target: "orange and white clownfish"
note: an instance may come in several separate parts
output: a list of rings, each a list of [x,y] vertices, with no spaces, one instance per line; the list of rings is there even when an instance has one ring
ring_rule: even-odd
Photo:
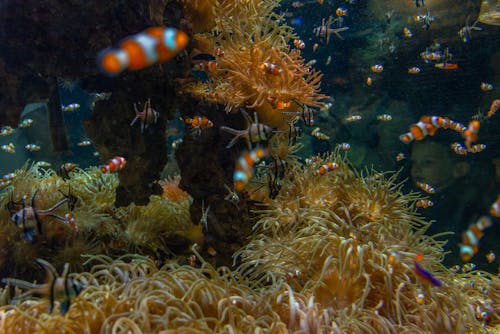
[[[424,191],[430,194],[433,194],[437,191],[433,187],[426,183],[420,182],[416,182],[417,186]]]
[[[427,199],[420,199],[416,201],[416,206],[419,207],[426,209],[429,207],[432,207],[434,203],[431,200]]]
[[[78,103],[72,103],[65,106],[63,104],[61,107],[62,111],[69,112],[75,111],[79,109],[80,109],[81,105]]]
[[[384,69],[383,65],[379,64],[375,64],[377,65],[374,65],[370,67],[372,72],[377,73],[381,73]]]
[[[282,69],[278,65],[271,63],[267,62],[263,62],[260,66],[260,69],[267,74],[278,75],[282,72]]]
[[[25,149],[31,152],[35,152],[40,151],[41,147],[39,145],[33,144],[27,144],[25,147]]]
[[[215,56],[214,56],[210,54],[201,53],[192,57],[193,65],[193,70],[200,71],[202,71],[206,73],[214,73],[217,69],[217,62]]]
[[[102,51],[97,58],[98,65],[103,72],[108,75],[117,75],[127,69],[132,70],[139,70],[147,67],[159,62],[164,62],[170,60],[180,52],[187,46],[189,39],[188,35],[183,31],[170,27],[157,26],[149,28],[139,33],[127,37],[121,41],[118,48],[109,48]]]
[[[468,125],[467,129],[463,132],[463,136],[465,140],[465,144],[469,152],[471,148],[471,144],[477,141],[478,132],[480,128],[480,122],[476,120],[472,120]]]
[[[500,196],[499,194],[496,200],[490,207],[490,214],[495,217],[500,218]]]
[[[212,121],[210,120],[205,116],[196,116],[192,118],[188,117],[184,119],[184,121],[186,125],[190,125],[192,127],[191,132],[192,130],[193,134],[197,135],[201,134],[201,130],[212,128],[214,125]]]
[[[467,231],[462,234],[462,242],[460,245],[460,256],[464,262],[468,262],[478,251],[479,240],[480,240],[484,233],[484,230],[492,225],[491,219],[486,216],[480,217],[476,223],[470,225]]]
[[[236,163],[235,169],[233,174],[233,178],[234,186],[235,191],[241,192],[245,188],[253,174],[253,168],[254,164],[260,161],[267,153],[263,148],[258,147],[250,151],[246,151],[241,154]]]
[[[323,175],[330,171],[332,171],[339,168],[339,166],[337,163],[333,162],[327,162],[327,163],[322,165],[317,169],[314,171],[313,172],[313,176]]]
[[[110,173],[116,172],[120,170],[125,166],[127,161],[124,157],[116,156],[114,158],[109,160],[107,164],[101,167],[101,172],[105,173],[109,172]]]
[[[419,122],[411,125],[408,133],[403,134],[398,138],[405,143],[409,143],[414,140],[420,141],[424,139],[428,135],[433,136],[438,128],[430,123],[422,122],[424,121],[419,121]]]

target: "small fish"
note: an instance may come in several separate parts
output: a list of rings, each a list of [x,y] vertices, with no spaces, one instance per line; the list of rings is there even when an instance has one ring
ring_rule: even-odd
[[[318,43],[315,43],[313,46],[312,50],[313,50],[314,53],[318,48],[319,47]]]
[[[74,163],[69,162],[61,165],[59,169],[59,175],[64,179],[62,180],[66,180],[70,179],[69,173],[73,170],[77,168],[78,168],[79,165]]]
[[[346,151],[350,151],[351,147],[352,146],[348,143],[344,142],[345,143],[341,143],[337,145],[337,147],[339,150]]]
[[[374,80],[370,77],[367,77],[366,82],[367,85],[370,86],[372,85],[373,81]]]
[[[418,293],[418,294],[415,299],[416,299],[416,300],[419,305],[423,305],[425,301],[425,295],[422,293]]]
[[[381,114],[376,117],[377,120],[382,121],[390,121],[392,120],[392,116],[389,114]]]
[[[420,199],[416,201],[416,206],[422,208],[426,209],[433,206],[434,203],[431,200],[427,199]]]
[[[134,110],[136,115],[135,116],[133,120],[131,121],[130,126],[133,126],[136,121],[140,119],[141,125],[141,133],[143,133],[144,129],[147,129],[149,125],[154,124],[156,124],[157,120],[158,120],[159,114],[156,110],[151,107],[151,102],[149,98],[144,104],[142,110],[143,111],[139,111],[136,104],[134,102]]]
[[[36,166],[38,167],[47,168],[51,166],[51,163],[44,161],[38,161],[37,163],[36,161]]]
[[[346,16],[348,12],[348,10],[344,8],[340,7],[338,8],[337,8],[335,12],[338,17]]]
[[[216,60],[204,60],[200,59],[200,60],[195,61],[193,65],[193,70],[200,71],[207,73],[215,73],[217,70],[218,65]]]
[[[404,153],[400,152],[401,153],[398,153],[396,157],[396,161],[399,162],[405,159],[406,159],[406,157]]]
[[[490,108],[487,114],[487,118],[494,116],[500,107],[500,99],[496,99],[491,103]]]
[[[488,263],[490,263],[494,262],[496,258],[496,255],[491,249],[485,256]]]
[[[210,120],[205,116],[196,116],[192,118],[188,117],[184,119],[185,124],[190,126],[191,128],[191,132],[196,135],[200,135],[202,130],[208,129],[213,127],[214,125],[212,121]]]
[[[455,143],[450,144],[451,149],[456,153],[454,154],[461,155],[467,155],[467,149],[459,143],[457,142],[453,142]]]
[[[297,269],[291,272],[289,272],[285,275],[285,279],[288,283],[289,282],[296,279],[302,275],[300,274],[302,274],[300,270]]]
[[[11,127],[9,126],[6,126],[2,127],[0,131],[0,135],[5,137],[6,136],[7,136],[13,133],[14,131],[15,130]]]
[[[325,65],[329,65],[330,64],[332,59],[331,56],[328,56],[325,62]]]
[[[478,138],[478,134],[480,127],[480,122],[477,120],[472,120],[468,125],[466,130],[462,134],[465,140],[465,145],[466,147],[469,152],[471,148],[471,144],[476,142]]]
[[[499,194],[496,200],[492,205],[491,203],[490,210],[490,214],[495,217],[500,218],[500,196]]]
[[[298,49],[304,49],[306,45],[305,45],[304,41],[303,41],[299,39],[295,39],[293,42],[294,46]]]
[[[254,120],[252,120],[246,112],[242,110],[242,113],[245,119],[247,124],[247,129],[239,130],[224,126],[221,126],[219,129],[227,132],[235,136],[233,138],[226,146],[226,148],[232,147],[240,138],[244,138],[246,140],[248,148],[251,149],[252,144],[256,144],[262,142],[268,141],[274,134],[274,129],[266,125],[259,122],[257,113],[254,113]]]
[[[419,74],[421,71],[422,70],[418,67],[412,67],[408,69],[408,73],[411,74]]]
[[[282,71],[282,70],[278,65],[267,62],[263,62],[260,66],[260,69],[265,73],[275,75],[275,76],[279,75]]]
[[[479,242],[482,237],[484,233],[484,230],[492,225],[491,219],[487,216],[481,216],[476,223],[470,225],[466,231],[462,233],[462,242],[460,245],[460,255],[463,261],[467,262],[478,252]]]
[[[469,262],[469,263],[464,264],[462,267],[462,272],[465,273],[469,272],[475,269],[476,268],[476,264],[472,263]]]
[[[99,55],[97,61],[98,65],[102,72],[110,76],[115,76],[126,70],[140,70],[155,64],[168,61],[184,50],[189,41],[188,35],[184,32],[175,28],[158,26],[149,28],[139,33],[129,36],[122,40],[117,48],[109,48],[102,51]]]
[[[33,119],[28,118],[23,120],[19,123],[19,127],[21,128],[25,128],[30,127],[33,123],[34,122]]]
[[[175,150],[176,149],[183,143],[183,139],[181,138],[174,140],[171,145],[171,148]]]
[[[370,68],[372,72],[376,73],[380,73],[384,70],[384,66],[380,64],[375,64],[377,65],[372,65]]]
[[[360,115],[352,115],[350,116],[345,118],[345,121],[350,122],[356,122],[361,120],[362,118],[362,116]]]
[[[82,140],[82,141],[77,143],[77,146],[84,147],[92,145],[92,142],[89,140]]]
[[[313,171],[313,176],[317,176],[326,174],[326,173],[334,170],[339,168],[339,166],[337,163],[333,162],[327,162],[327,163],[322,165],[317,169]]]
[[[9,182],[13,180],[17,175],[17,173],[13,172],[6,174],[2,177],[2,181],[5,182]]]
[[[69,263],[65,263],[62,275],[59,275],[54,267],[49,263],[42,259],[36,259],[36,261],[46,272],[48,278],[46,284],[40,284],[32,283],[17,279],[11,278],[6,278],[2,279],[2,283],[26,290],[19,296],[14,299],[21,299],[30,296],[34,294],[42,296],[49,299],[49,315],[54,310],[56,300],[62,300],[60,304],[60,312],[62,315],[66,314],[69,309],[71,302],[84,288],[87,284],[86,279],[78,280],[73,276],[69,276]]]
[[[406,38],[411,38],[413,37],[413,33],[412,32],[409,28],[405,27],[403,30],[403,33]]]
[[[436,278],[431,274],[427,271],[422,268],[419,263],[423,260],[423,256],[420,252],[416,257],[414,263],[414,267],[416,274],[433,285],[439,287],[443,286],[442,285],[441,281]]]
[[[267,155],[267,152],[262,148],[258,147],[250,151],[244,151],[237,160],[233,176],[234,188],[235,191],[239,192],[243,191],[253,174],[253,168],[254,164],[258,163],[261,159]]]
[[[7,153],[12,154],[16,153],[15,152],[15,145],[12,143],[11,143],[4,145],[0,146],[0,149]]]
[[[127,162],[125,158],[120,156],[115,156],[114,158],[109,160],[106,165],[101,166],[101,171],[104,173],[112,173],[116,172],[120,170],[125,166]]]
[[[458,68],[458,64],[456,63],[450,63],[447,62],[443,63],[436,63],[434,66],[437,68],[445,70],[457,70]]]
[[[331,138],[327,135],[321,132],[319,127],[313,129],[311,133],[313,136],[320,140],[325,140],[325,141],[330,139]]]
[[[471,145],[470,149],[468,151],[471,153],[477,153],[482,152],[485,148],[486,150],[486,145],[484,144],[474,144],[476,145]]]
[[[434,194],[436,192],[435,188],[426,183],[418,182],[416,182],[417,186],[424,191],[430,194]]]
[[[313,29],[313,32],[317,37],[324,38],[327,45],[329,44],[330,35],[335,34],[339,39],[343,40],[344,39],[340,34],[340,33],[349,29],[349,27],[345,27],[331,28],[330,27],[334,21],[338,20],[338,18],[334,20],[332,16],[330,16],[326,22],[324,18],[323,17],[321,25]]]
[[[31,152],[35,152],[40,151],[41,147],[39,145],[33,144],[27,144],[25,147],[25,149]]]
[[[62,111],[69,112],[75,111],[81,108],[80,104],[76,103],[72,103],[70,104],[65,106],[61,106]]]
[[[484,92],[493,90],[494,86],[492,84],[485,82],[481,82],[480,86],[481,90],[486,91]]]

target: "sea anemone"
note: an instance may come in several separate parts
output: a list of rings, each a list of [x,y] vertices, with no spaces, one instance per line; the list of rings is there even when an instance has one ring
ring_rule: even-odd
[[[242,261],[238,271],[257,285],[282,279],[289,281],[294,291],[313,303],[301,305],[301,310],[310,309],[321,314],[326,312],[331,323],[323,322],[322,327],[341,332],[433,332],[442,331],[451,333],[479,330],[481,323],[477,321],[470,304],[480,302],[477,294],[474,299],[464,293],[453,274],[439,263],[442,258],[442,244],[423,234],[429,224],[418,217],[414,211],[415,194],[403,195],[395,175],[389,176],[371,170],[360,174],[353,171],[345,160],[336,152],[328,155],[315,157],[315,163],[305,167],[296,164],[291,166],[281,191],[275,200],[269,201],[264,209],[257,210],[261,217],[254,227],[256,233],[248,244],[235,255]],[[415,260],[418,253],[425,255],[423,266],[444,283],[442,287],[435,287],[416,275]],[[334,162],[338,168],[321,175],[315,171],[328,162]],[[314,308],[315,302],[319,304],[319,311]],[[298,324],[297,320],[290,319],[293,323]]]

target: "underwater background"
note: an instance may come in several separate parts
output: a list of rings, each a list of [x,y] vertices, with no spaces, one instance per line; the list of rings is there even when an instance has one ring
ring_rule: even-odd
[[[500,331],[500,264],[496,256],[500,251],[500,122],[500,0],[337,0],[333,1],[225,0],[70,1],[52,0],[0,1],[0,333],[496,333]]]

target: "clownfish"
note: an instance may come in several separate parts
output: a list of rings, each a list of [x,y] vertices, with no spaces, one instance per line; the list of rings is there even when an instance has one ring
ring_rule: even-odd
[[[411,74],[419,74],[421,71],[422,70],[418,67],[412,67],[408,69],[408,73]]]
[[[246,151],[241,154],[236,163],[235,169],[233,174],[234,190],[240,192],[245,188],[253,174],[253,168],[254,164],[260,161],[268,153],[262,148],[256,148],[250,151]]]
[[[481,82],[480,86],[481,90],[486,91],[491,91],[493,89],[493,85],[489,83],[485,82]]]
[[[406,159],[406,155],[404,153],[400,152],[401,153],[398,153],[396,157],[396,161],[399,162],[405,159]]]
[[[463,136],[465,140],[465,145],[470,152],[471,146],[471,144],[477,141],[478,132],[480,128],[480,122],[476,120],[472,120],[468,125],[467,129],[463,132]]]
[[[59,169],[59,174],[63,179],[64,180],[70,179],[69,172],[79,167],[79,165],[74,163],[69,162],[61,165]]]
[[[35,152],[40,151],[41,147],[39,145],[33,144],[27,144],[25,147],[25,149],[31,152]]]
[[[486,145],[484,144],[476,144],[471,146],[469,150],[470,153],[477,153],[482,152],[485,148],[486,150]]]
[[[462,242],[460,245],[460,256],[464,262],[470,261],[470,260],[478,251],[479,240],[480,240],[484,233],[484,230],[492,225],[491,218],[484,216],[480,217],[476,223],[470,225],[467,231],[462,234]]]
[[[197,71],[202,71],[206,73],[214,73],[217,69],[217,62],[215,56],[208,54],[201,53],[191,58],[194,62],[193,69]]]
[[[4,145],[0,146],[0,149],[7,153],[11,154],[15,153],[15,145],[12,143],[11,143]]]
[[[33,123],[34,122],[33,119],[27,118],[20,122],[18,126],[21,128],[25,128],[30,127]]]
[[[423,121],[419,121],[419,122],[411,125],[408,133],[400,135],[399,139],[405,143],[409,143],[414,140],[420,141],[424,139],[428,135],[433,136],[438,128],[431,124],[432,123],[427,123]]]
[[[435,192],[435,188],[426,183],[418,182],[416,182],[417,186],[424,191],[430,194],[434,194]]]
[[[413,33],[412,32],[409,28],[405,27],[403,30],[403,33],[406,38],[410,38],[413,37]]]
[[[336,12],[335,12],[338,17],[346,16],[348,12],[348,10],[344,8],[340,7],[336,9]]]
[[[320,140],[329,140],[330,138],[329,136],[319,130],[322,130],[318,127],[314,129],[313,129],[311,133],[311,135],[315,137]]]
[[[350,122],[356,122],[361,120],[362,118],[362,116],[360,115],[353,115],[348,117],[347,118],[346,116],[345,121]]]
[[[337,148],[340,150],[345,151],[349,151],[351,149],[351,145],[349,143],[345,142],[343,143],[341,143],[337,145]]]
[[[13,133],[14,131],[15,130],[11,127],[9,126],[5,126],[0,129],[0,135],[3,136],[7,136]]]
[[[67,223],[76,231],[74,232],[78,232],[78,227],[76,221],[72,215],[70,214],[72,213],[67,213],[64,215],[64,219],[65,217]]]
[[[327,163],[322,165],[317,169],[314,171],[313,172],[313,176],[323,175],[329,172],[339,168],[339,166],[337,163],[333,162],[327,162]]]
[[[431,200],[427,199],[420,199],[416,201],[416,206],[419,207],[426,209],[433,206],[434,203]]]
[[[489,118],[493,116],[500,107],[500,99],[495,99],[490,106],[490,108],[487,114],[487,118]]]
[[[107,164],[101,167],[101,172],[105,173],[109,172],[110,173],[116,172],[120,170],[125,166],[127,162],[125,158],[119,156],[115,156],[114,158],[109,160]]]
[[[118,48],[109,48],[102,51],[99,55],[97,61],[100,68],[106,75],[117,75],[127,69],[132,70],[139,70],[160,62],[165,62],[173,58],[187,46],[189,39],[188,35],[184,32],[175,28],[158,26],[149,28],[139,33],[127,37],[121,41]]]
[[[294,46],[298,49],[304,49],[305,47],[306,46],[304,41],[299,39],[295,39],[293,42]]]
[[[80,109],[81,105],[78,103],[71,103],[71,104],[64,106],[63,104],[61,107],[62,111],[69,112],[75,111],[79,109]]]
[[[467,155],[467,149],[459,143],[457,142],[453,142],[455,143],[450,144],[451,149],[458,155]]]
[[[282,70],[278,65],[267,62],[263,62],[260,66],[260,69],[265,73],[275,75],[279,75],[282,71]]]
[[[377,115],[376,119],[380,121],[390,121],[392,120],[392,116],[389,114],[380,114],[382,115]]]
[[[490,214],[495,217],[500,218],[500,196],[499,194],[496,200],[490,207]]]
[[[377,64],[375,65],[374,65],[370,67],[372,72],[377,73],[381,73],[384,69],[383,65]]]
[[[212,121],[210,120],[205,116],[196,116],[192,118],[188,117],[184,119],[185,124],[191,126],[191,130],[194,134],[199,135],[201,132],[201,130],[212,128],[214,125]]]
[[[9,182],[17,176],[17,174],[12,172],[7,174],[6,174],[2,177],[2,181],[6,183],[7,182]]]

